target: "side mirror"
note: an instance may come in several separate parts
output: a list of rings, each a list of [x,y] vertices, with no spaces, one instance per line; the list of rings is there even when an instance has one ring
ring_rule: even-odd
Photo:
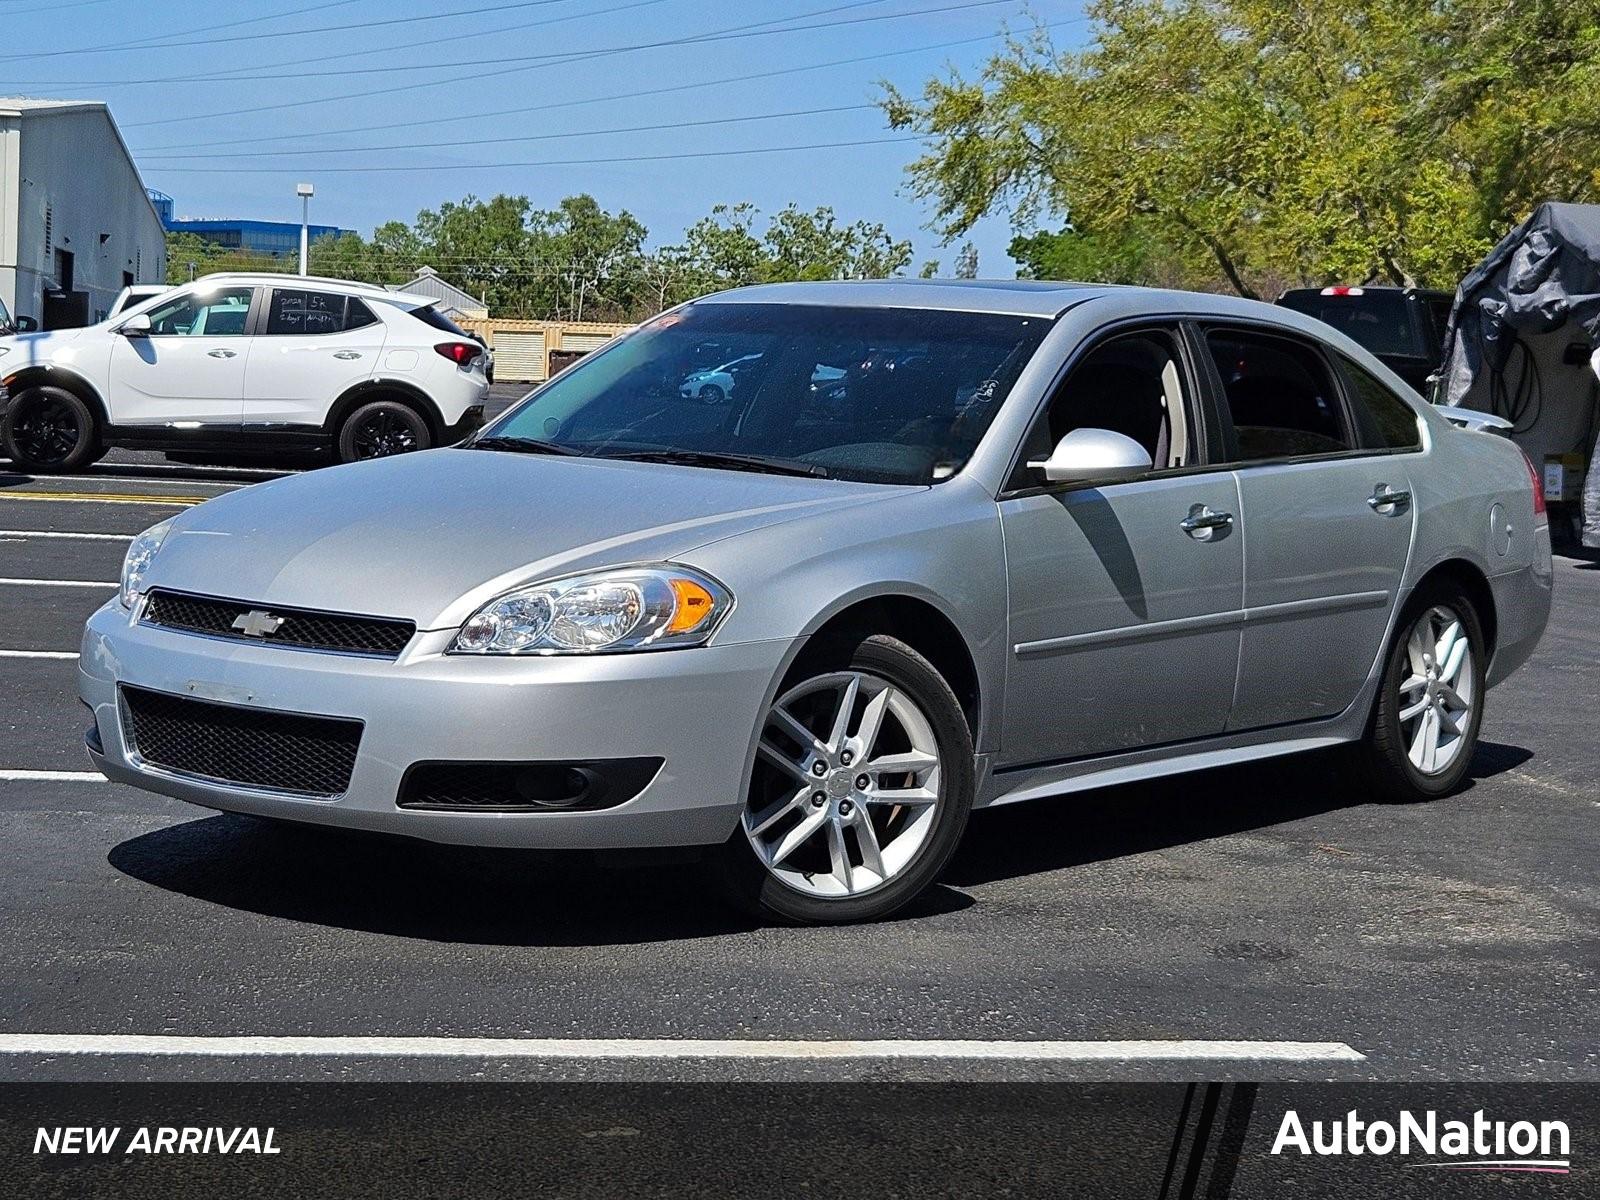
[[[37,319],[29,316],[19,316],[15,318],[14,325],[15,330],[20,333],[36,332],[39,328],[39,323]]]
[[[1049,482],[1110,482],[1142,474],[1154,468],[1151,457],[1141,444],[1122,434],[1100,428],[1079,428],[1063,436],[1047,461],[1026,463],[1030,469],[1041,470]]]
[[[117,332],[123,336],[131,338],[149,336],[151,329],[151,324],[148,315],[140,313],[130,317],[119,326]]]

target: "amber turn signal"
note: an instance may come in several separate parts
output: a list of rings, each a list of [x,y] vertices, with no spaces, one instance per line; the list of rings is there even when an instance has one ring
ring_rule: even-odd
[[[676,603],[675,611],[665,630],[667,634],[679,634],[692,631],[710,617],[714,609],[714,599],[708,590],[691,579],[675,577],[669,581]]]

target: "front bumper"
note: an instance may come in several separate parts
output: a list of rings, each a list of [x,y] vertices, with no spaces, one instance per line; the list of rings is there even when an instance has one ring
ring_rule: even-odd
[[[445,656],[453,631],[420,632],[396,661],[239,643],[135,624],[114,598],[89,619],[79,661],[79,695],[93,712],[101,747],[87,745],[91,762],[110,779],[214,809],[413,836],[441,842],[489,846],[594,849],[685,846],[722,842],[734,831],[742,807],[758,724],[789,646],[778,641],[606,656],[519,659]],[[365,724],[348,791],[335,799],[314,799],[200,779],[150,767],[131,753],[118,699],[120,683],[238,706],[357,719]],[[646,788],[626,803],[599,811],[512,813],[400,809],[397,804],[402,776],[413,763],[438,760],[495,762],[635,758],[660,756],[665,763]]]

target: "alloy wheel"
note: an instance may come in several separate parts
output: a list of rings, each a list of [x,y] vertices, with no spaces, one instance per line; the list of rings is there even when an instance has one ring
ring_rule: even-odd
[[[1465,624],[1452,608],[1440,604],[1429,609],[1414,624],[1405,643],[1409,673],[1399,684],[1398,718],[1410,762],[1422,774],[1432,776],[1444,773],[1460,754],[1472,724],[1474,706],[1476,702],[1473,651]]]
[[[17,418],[12,437],[16,446],[30,461],[46,465],[55,465],[66,461],[77,447],[80,437],[77,415],[71,405],[58,397],[46,395],[27,405]]]
[[[367,416],[355,430],[353,444],[358,459],[368,459],[409,452],[418,449],[418,439],[415,429],[397,413],[380,411]]]
[[[857,896],[881,887],[908,868],[930,836],[942,795],[941,756],[930,719],[904,689],[868,672],[849,671],[817,676],[782,694],[767,714],[758,746],[758,771],[743,818],[743,832],[772,877],[806,895],[825,899]]]

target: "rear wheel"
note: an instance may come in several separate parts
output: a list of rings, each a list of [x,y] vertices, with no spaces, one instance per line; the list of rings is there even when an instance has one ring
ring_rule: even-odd
[[[353,411],[341,426],[338,442],[339,459],[346,463],[410,452],[427,448],[432,443],[427,423],[415,409],[397,401],[381,400],[364,404]]]
[[[881,919],[924,892],[945,866],[964,832],[973,799],[975,759],[965,717],[948,684],[925,658],[900,641],[879,634],[853,643],[833,643],[806,657],[764,717],[755,769],[740,826],[722,852],[723,877],[737,902],[761,916],[799,923],[840,923]]]
[[[1389,653],[1367,738],[1357,749],[1358,763],[1366,780],[1380,796],[1391,800],[1418,801],[1444,796],[1459,787],[1470,767],[1482,719],[1487,654],[1479,618],[1470,600],[1457,587],[1443,583],[1420,592],[1405,609]]]
[[[0,443],[15,467],[28,472],[44,474],[77,470],[96,460],[104,453],[95,417],[88,404],[75,394],[56,387],[42,386],[24,389],[13,398],[0,429]]]

